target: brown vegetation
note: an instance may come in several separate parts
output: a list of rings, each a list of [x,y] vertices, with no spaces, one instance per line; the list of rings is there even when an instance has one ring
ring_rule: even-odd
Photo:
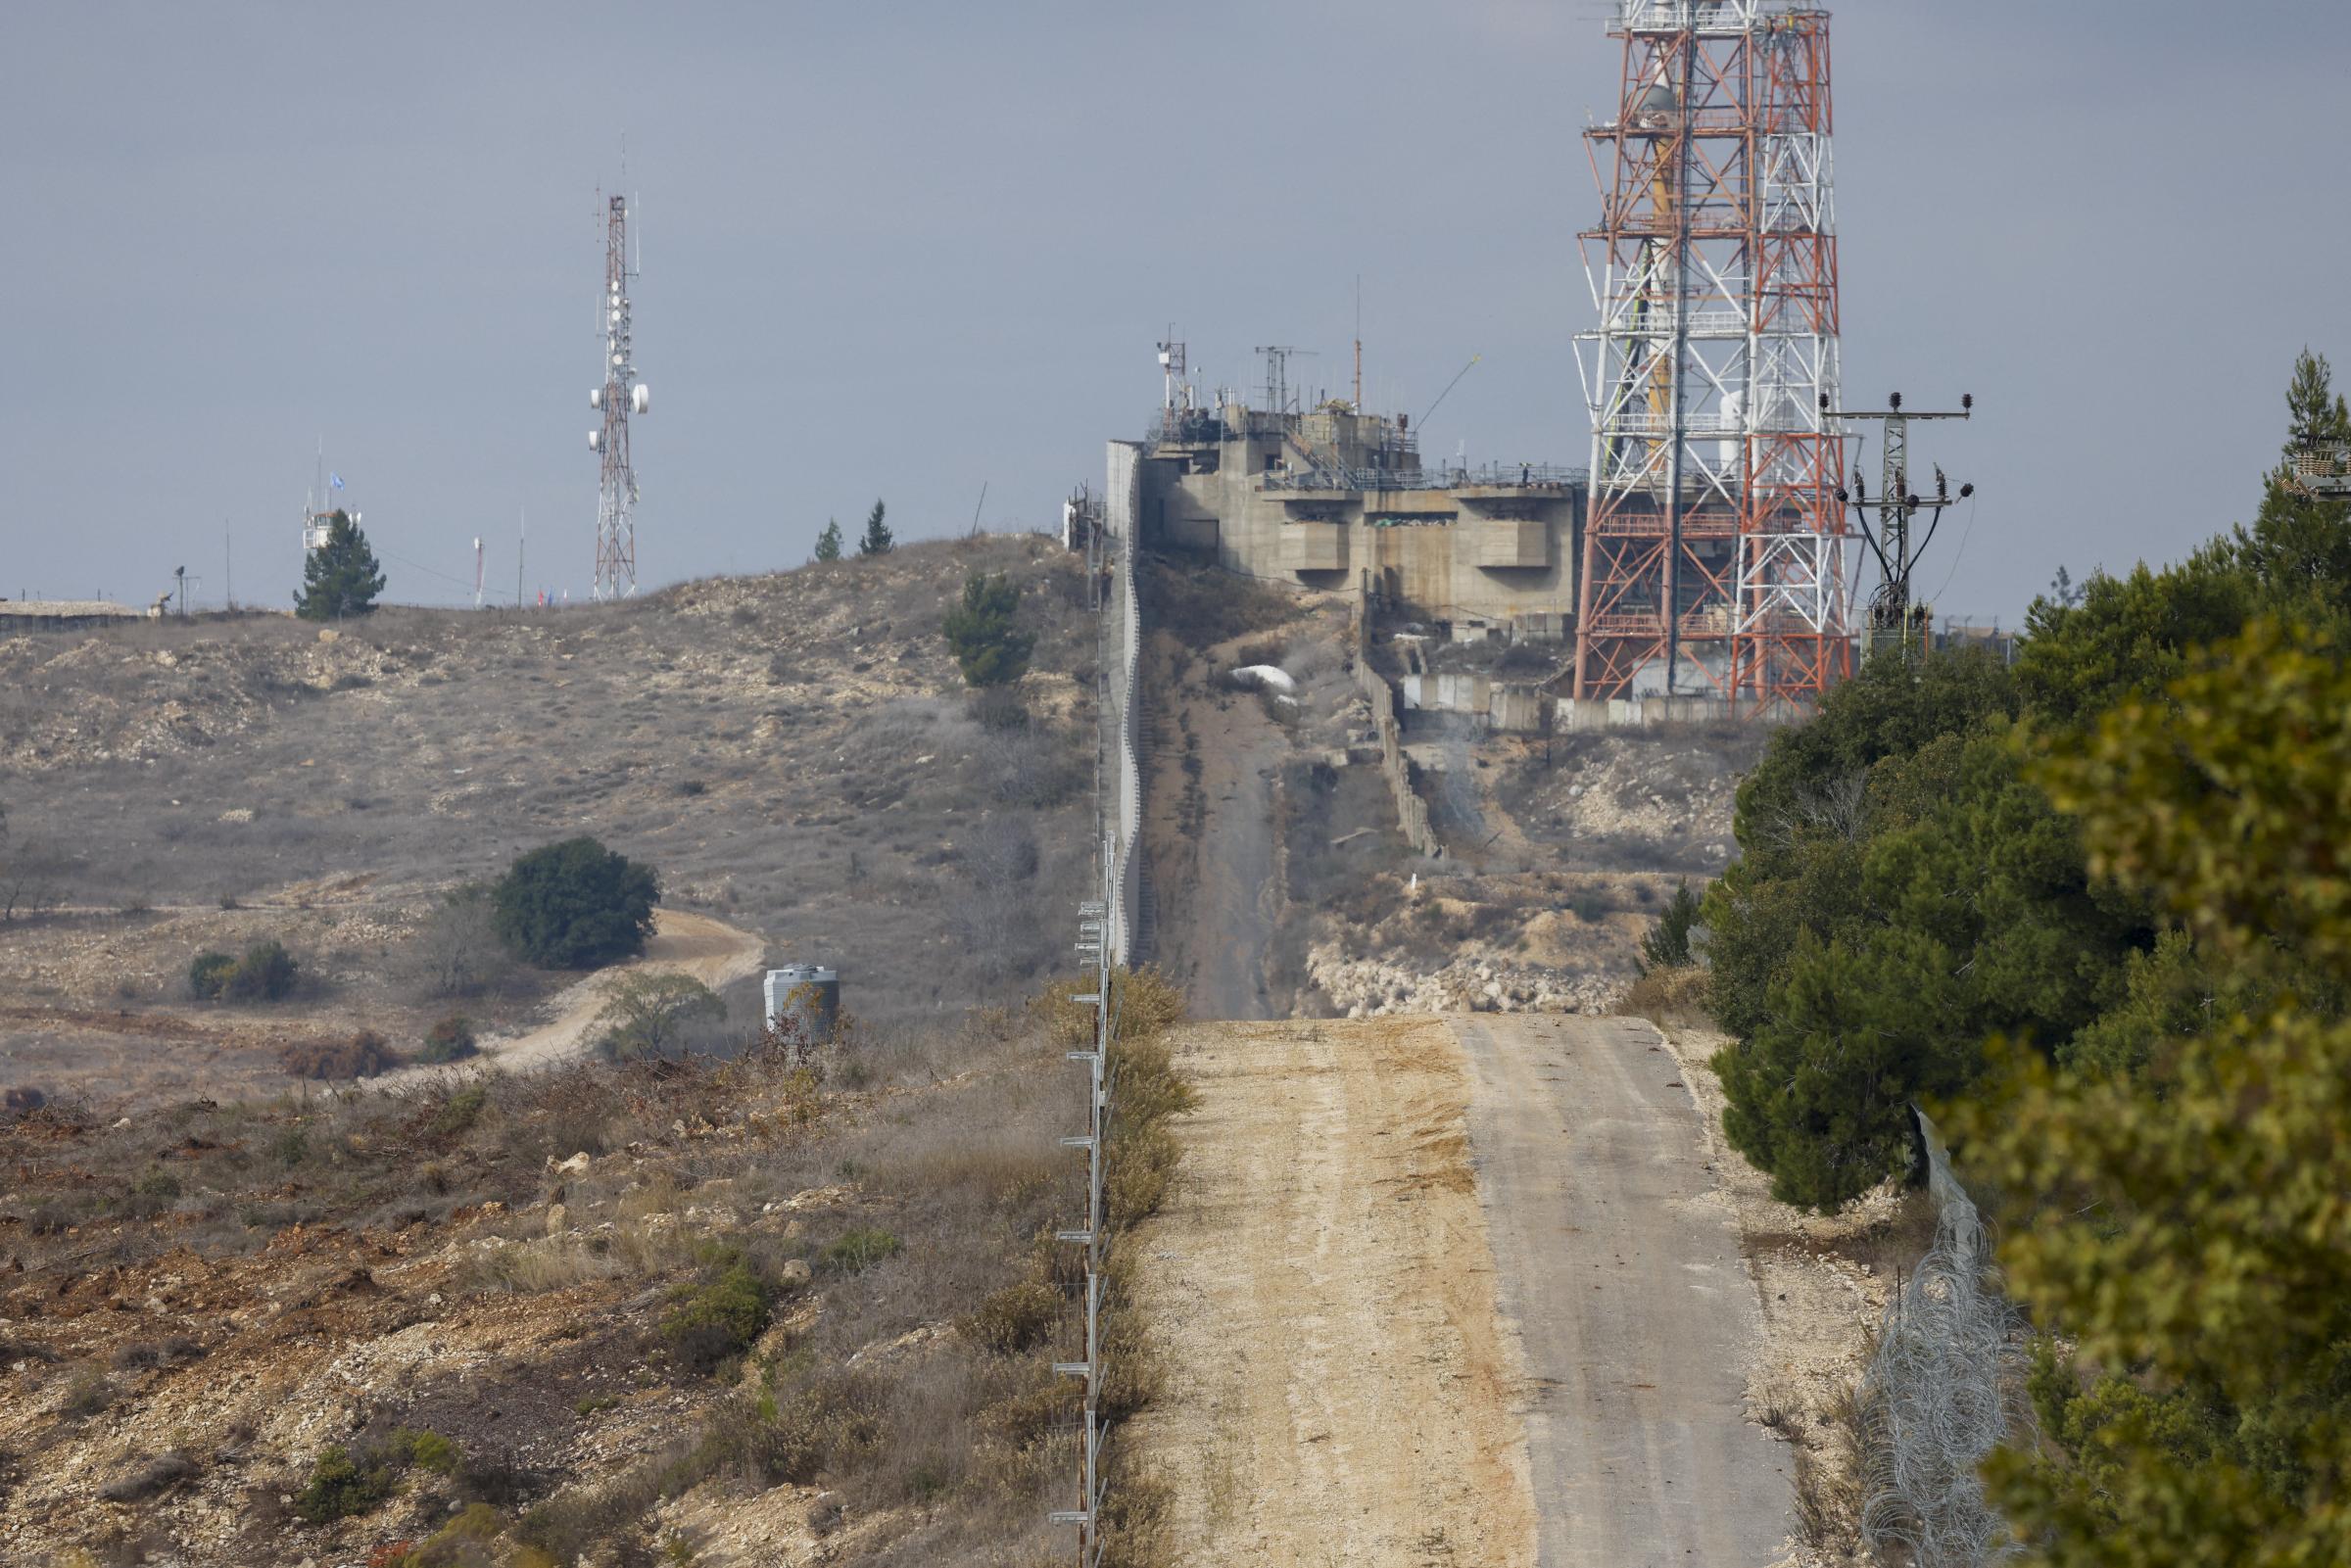
[[[52,1105],[0,1128],[0,1154],[21,1175],[0,1215],[20,1398],[0,1408],[0,1448],[24,1455],[0,1558],[38,1543],[106,1551],[160,1531],[195,1565],[242,1563],[287,1552],[355,1559],[403,1540],[456,1561],[452,1510],[480,1541],[648,1566],[672,1535],[797,1553],[824,1532],[835,1550],[862,1562],[1034,1561],[1067,1540],[1041,1521],[1072,1474],[1073,1385],[1045,1363],[1077,1354],[1071,1250],[1048,1239],[1080,1207],[1077,1162],[1055,1146],[1079,1096],[1039,1090],[1061,1079],[1065,1002],[888,1043],[850,1022],[840,1044],[815,1056],[756,1049],[733,1061],[585,1062],[536,1074],[442,1080],[401,1095],[336,1094],[264,1106],[191,1103],[120,1127]],[[1121,1044],[1136,1131],[1113,1161],[1123,1212],[1149,1204],[1169,1163],[1147,1132],[1183,1095],[1142,1038]],[[1149,1391],[1149,1361],[1128,1350],[1122,1408]],[[1133,1021],[1164,1017],[1163,998],[1137,984]],[[107,1502],[74,1478],[129,1446],[102,1474]],[[855,1059],[869,1087],[845,1088]]]

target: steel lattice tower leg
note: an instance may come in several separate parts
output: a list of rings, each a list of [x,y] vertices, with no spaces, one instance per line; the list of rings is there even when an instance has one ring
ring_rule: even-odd
[[[1601,225],[1581,236],[1585,264],[1601,316],[1578,356],[1594,421],[1591,498],[1582,552],[1574,694],[1609,698],[1643,687],[1768,700],[1814,697],[1850,668],[1847,544],[1835,494],[1841,449],[1829,411],[1837,404],[1837,303],[1825,13],[1751,0],[1619,0],[1609,35],[1622,41],[1619,113],[1585,133],[1603,205]]]

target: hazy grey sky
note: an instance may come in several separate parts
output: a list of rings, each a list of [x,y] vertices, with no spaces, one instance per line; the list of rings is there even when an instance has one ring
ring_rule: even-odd
[[[1072,483],[1100,479],[1104,439],[1135,434],[1159,396],[1152,345],[1173,320],[1204,384],[1254,385],[1253,344],[1298,343],[1309,384],[1343,388],[1360,272],[1369,402],[1418,415],[1473,352],[1484,356],[1428,425],[1427,449],[1504,460],[1587,461],[1589,436],[1569,346],[1593,314],[1573,237],[1597,213],[1580,127],[1610,110],[1616,61],[1602,0],[1190,0],[1181,4],[44,4],[0,10],[0,258],[8,281],[6,375],[0,377],[0,594],[151,596],[183,562],[218,597],[226,524],[240,599],[283,604],[300,575],[299,507],[321,435],[404,600],[466,601],[477,534],[494,591],[512,592],[517,512],[530,512],[530,583],[584,595],[591,574],[597,461],[586,446],[602,248],[596,189],[618,181],[622,129],[645,233],[636,346],[655,410],[637,426],[642,581],[799,563],[829,514],[850,529],[881,495],[903,538],[962,531],[984,484],[991,527],[1049,524]],[[2279,438],[2290,357],[2306,342],[2350,366],[2351,9],[2329,1],[1857,0],[1835,8],[1838,180],[1847,401],[1978,399],[1973,426],[1931,428],[1924,449],[1982,494],[1947,524],[1923,578],[1944,610],[2015,616],[2057,568],[2170,558],[2252,509]]]

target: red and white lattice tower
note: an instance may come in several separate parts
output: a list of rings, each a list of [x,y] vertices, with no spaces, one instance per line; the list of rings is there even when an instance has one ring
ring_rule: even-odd
[[[589,446],[600,454],[601,467],[594,589],[595,597],[606,598],[634,593],[637,585],[634,511],[639,493],[630,455],[630,416],[649,412],[649,389],[636,378],[633,360],[631,309],[627,282],[635,273],[628,261],[626,198],[615,194],[607,199],[607,252],[605,289],[599,308],[605,345],[603,385],[591,391],[591,405],[602,413],[601,427],[590,433]]]
[[[1595,429],[1573,678],[1576,696],[1609,697],[1653,689],[1730,696],[1758,705],[1814,699],[1850,670],[1849,542],[1836,494],[1842,448],[1836,425],[1839,316],[1831,154],[1830,62],[1827,13],[1784,0],[1618,0],[1609,35],[1622,43],[1621,106],[1613,119],[1585,132],[1603,204],[1601,225],[1581,237],[1600,325],[1582,336],[1579,360]]]

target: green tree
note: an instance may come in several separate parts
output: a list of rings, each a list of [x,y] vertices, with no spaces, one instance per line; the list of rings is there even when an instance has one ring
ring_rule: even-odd
[[[271,938],[252,944],[243,957],[222,979],[220,994],[234,1000],[257,1001],[282,1000],[293,988],[298,973],[297,963],[278,940]],[[191,984],[196,982],[196,974],[191,970]]]
[[[894,547],[894,538],[885,521],[886,509],[884,502],[878,499],[869,513],[858,546],[860,556],[872,557],[888,553]]]
[[[1686,968],[1695,963],[1690,934],[1699,924],[1700,900],[1685,879],[1679,883],[1673,896],[1642,940],[1641,957],[1637,962],[1640,972],[1647,974],[1652,969]]]
[[[2092,889],[2076,829],[2022,773],[2002,721],[1874,764],[1858,813],[1865,827],[1852,841],[1813,835],[1799,875],[1766,884],[1764,901],[1721,900],[1734,948],[1772,945],[1759,921],[1794,918],[1793,939],[1784,931],[1746,1030],[1716,1057],[1726,1095],[1725,1135],[1765,1172],[1781,1200],[1828,1211],[1912,1165],[1911,1105],[1923,1096],[1958,1094],[1983,1071],[1981,1041],[1996,1031],[2051,1042],[2068,1039],[2121,995],[2121,962],[2147,933],[2136,901]],[[1790,904],[1810,897],[1828,906],[1798,913]],[[1726,936],[1710,929],[1710,953]]]
[[[642,952],[653,928],[653,908],[660,898],[654,871],[609,850],[593,837],[581,836],[536,849],[519,857],[492,890],[492,928],[508,950],[529,963],[555,968],[592,968]]]
[[[2264,621],[2176,681],[2163,696],[2129,699],[2039,770],[2056,802],[2081,821],[2092,867],[2167,908],[2213,967],[2269,983],[2211,1017],[2148,1015],[2188,1030],[2152,1043],[2156,1070],[2132,1078],[2093,1064],[2054,1068],[2037,1053],[2008,1048],[1996,1085],[1949,1109],[1971,1170],[2040,1201],[2029,1224],[2010,1227],[1999,1254],[2016,1296],[2074,1344],[2072,1359],[2045,1349],[2033,1381],[2045,1443],[1996,1454],[1987,1471],[1992,1497],[2018,1525],[2036,1560],[2061,1568],[2227,1564],[2288,1566],[2351,1560],[2351,1022],[2298,994],[2300,976],[2323,976],[2338,997],[2351,974],[2351,684],[2339,646]]]
[[[1709,1004],[1724,1028],[1737,1037],[1751,1034],[1767,1018],[1767,991],[1800,928],[1824,939],[1860,913],[1860,855],[1870,831],[1868,790],[1872,769],[1887,759],[1906,757],[1940,736],[1975,730],[1991,719],[2017,713],[2018,695],[2006,668],[1987,654],[1969,652],[1913,663],[1878,659],[1829,693],[1811,722],[1776,732],[1764,755],[1738,790],[1734,826],[1742,855],[1706,892],[1702,920],[1708,932]]]
[[[2288,430],[2280,465],[2266,478],[2262,502],[2252,527],[2233,531],[2234,556],[2258,584],[2267,610],[2338,631],[2344,626],[2347,595],[2351,597],[2351,499],[2318,497],[2307,493],[2293,475],[2295,454],[2314,447],[2351,443],[2351,407],[2332,390],[2328,360],[2306,350],[2298,357],[2287,393]]]
[[[2123,578],[2097,572],[2078,586],[2078,595],[2070,605],[2045,595],[2032,603],[2014,673],[2019,693],[2042,720],[2065,726],[2084,723],[2124,697],[2156,692],[2184,669],[2188,650],[2235,634],[2255,610],[2256,586],[2226,542],[2215,542],[2180,564],[2155,573],[2142,563]]]
[[[836,518],[829,518],[827,526],[819,535],[814,549],[814,559],[818,562],[835,562],[840,558],[843,543],[843,535]]]
[[[331,513],[327,538],[305,561],[303,591],[295,596],[298,616],[315,621],[330,621],[371,612],[386,581],[362,532],[343,509]]]
[[[1026,671],[1035,639],[1018,626],[1020,593],[1005,574],[973,574],[967,579],[961,603],[942,619],[942,633],[970,688],[1005,687],[1018,681]]]
[[[614,1060],[657,1059],[671,1052],[692,1024],[724,1020],[727,1011],[721,998],[694,977],[674,973],[629,974],[607,987],[605,1004],[596,1021],[600,1033],[599,1048]]]

